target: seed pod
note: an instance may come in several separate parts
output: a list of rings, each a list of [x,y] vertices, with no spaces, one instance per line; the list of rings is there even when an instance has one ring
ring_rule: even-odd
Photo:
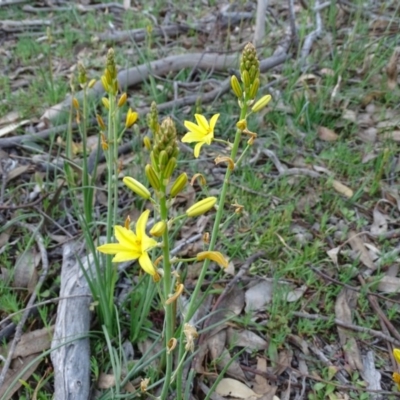
[[[170,197],[173,198],[177,196],[185,187],[187,183],[188,179],[188,178],[186,173],[182,173],[182,174],[178,176],[178,177],[175,181],[170,190]]]
[[[215,203],[216,203],[217,199],[216,197],[208,197],[198,202],[193,205],[188,209],[186,211],[187,216],[192,217],[200,216],[200,215],[204,214],[214,207]]]

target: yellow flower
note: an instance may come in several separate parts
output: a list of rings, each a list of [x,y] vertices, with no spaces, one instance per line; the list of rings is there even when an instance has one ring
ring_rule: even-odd
[[[400,389],[400,374],[396,372],[394,372],[392,376],[393,381],[395,382],[398,389],[399,391]]]
[[[400,389],[400,374],[396,372],[394,372],[392,376],[393,381],[395,382],[398,389],[399,391]],[[400,349],[394,348],[393,351],[393,355],[395,359],[399,364],[400,362]]]
[[[203,115],[199,114],[195,114],[197,125],[194,123],[189,121],[185,121],[184,124],[189,131],[182,139],[182,142],[187,143],[197,142],[194,149],[194,157],[198,158],[200,150],[204,143],[210,145],[214,137],[214,130],[215,126],[220,114],[214,114],[208,123],[207,119]]]
[[[396,361],[400,364],[400,349],[394,348],[393,351],[393,355]]]
[[[136,234],[132,231],[122,226],[116,225],[115,228],[115,237],[119,243],[115,243],[107,244],[97,247],[98,251],[107,254],[116,254],[112,261],[115,262],[123,262],[138,259],[140,265],[144,271],[152,276],[156,276],[157,272],[150,259],[148,252],[150,249],[157,245],[156,241],[146,235],[146,225],[150,211],[146,210],[140,216],[136,224]]]

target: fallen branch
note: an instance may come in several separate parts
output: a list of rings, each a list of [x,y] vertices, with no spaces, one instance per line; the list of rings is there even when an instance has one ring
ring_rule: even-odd
[[[54,384],[55,390],[54,397],[58,400],[65,400],[69,399],[84,400],[90,398],[90,344],[88,335],[90,327],[91,313],[89,307],[92,300],[89,287],[81,268],[91,269],[91,262],[82,262],[82,268],[77,258],[77,243],[66,243],[63,248],[63,261],[61,271],[61,280],[60,297],[65,298],[58,303],[57,316],[52,346],[51,358],[54,370]],[[73,338],[77,339],[71,344]],[[63,344],[68,341],[68,345]]]
[[[319,320],[328,322],[332,322],[342,327],[358,332],[365,333],[380,339],[391,343],[398,347],[400,346],[400,341],[382,333],[382,332],[368,328],[362,327],[357,325],[345,323],[342,321],[335,318],[335,319],[323,316],[319,314],[310,314],[302,312],[293,312],[293,315],[300,318],[304,318],[312,320]]]

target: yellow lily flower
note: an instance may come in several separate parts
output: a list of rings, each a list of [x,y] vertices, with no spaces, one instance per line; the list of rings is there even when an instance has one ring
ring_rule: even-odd
[[[398,389],[399,391],[400,389],[400,375],[398,372],[394,372],[392,376],[393,381],[395,382]],[[393,355],[395,359],[399,364],[400,362],[400,349],[394,348],[393,351]]]
[[[201,147],[205,144],[210,145],[214,137],[214,130],[215,126],[220,114],[213,115],[209,123],[203,115],[199,114],[195,114],[197,125],[195,123],[188,121],[184,121],[184,125],[189,131],[182,139],[182,143],[188,143],[197,142],[194,149],[194,157],[198,158],[200,151]]]
[[[157,275],[157,271],[153,265],[148,254],[149,250],[157,245],[157,242],[153,239],[147,236],[146,231],[146,225],[150,211],[146,210],[140,216],[136,224],[136,234],[132,231],[122,226],[117,225],[114,227],[115,231],[115,237],[119,243],[113,243],[107,244],[97,247],[97,250],[105,254],[116,254],[112,261],[115,262],[123,262],[138,259],[140,265],[142,269],[153,277]]]

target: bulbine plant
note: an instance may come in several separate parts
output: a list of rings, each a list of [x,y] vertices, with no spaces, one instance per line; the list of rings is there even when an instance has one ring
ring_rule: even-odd
[[[210,120],[200,114],[195,114],[196,123],[189,121],[184,122],[187,132],[180,141],[194,144],[194,158],[199,157],[202,147],[215,141],[224,143],[230,153],[218,155],[215,160],[216,164],[225,163],[227,167],[224,181],[218,197],[202,197],[181,215],[175,216],[171,211],[175,198],[184,190],[189,180],[187,172],[176,173],[179,152],[177,131],[173,120],[167,117],[160,122],[156,104],[152,103],[150,112],[147,117],[147,123],[153,138],[145,137],[144,144],[149,154],[149,162],[142,168],[148,182],[140,182],[132,177],[126,176],[122,179],[126,187],[145,200],[145,209],[136,221],[120,221],[117,211],[118,195],[118,176],[120,172],[118,161],[118,146],[126,129],[134,124],[139,116],[129,107],[123,127],[121,121],[121,110],[127,101],[127,94],[119,92],[113,49],[108,52],[106,69],[101,79],[106,95],[101,101],[108,113],[107,125],[99,114],[97,118],[100,129],[101,145],[106,157],[108,170],[107,178],[108,206],[106,229],[106,243],[97,246],[98,252],[106,254],[104,266],[96,269],[98,276],[90,281],[101,320],[110,334],[115,334],[112,321],[116,314],[113,297],[117,274],[115,263],[126,261],[137,260],[142,270],[152,278],[150,284],[157,287],[164,312],[163,337],[165,354],[162,363],[163,378],[159,398],[166,399],[173,390],[175,399],[182,399],[184,395],[182,373],[186,358],[195,350],[198,327],[192,319],[201,302],[201,289],[211,261],[224,268],[228,266],[228,257],[217,250],[221,221],[225,213],[239,213],[243,208],[236,204],[229,210],[226,200],[230,179],[256,138],[256,134],[247,130],[247,121],[250,115],[259,111],[267,105],[271,98],[269,94],[256,101],[260,80],[259,62],[253,44],[246,44],[240,59],[240,80],[234,75],[231,79],[232,89],[238,100],[240,112],[236,127],[233,143],[215,137],[215,131],[220,113],[216,113]],[[173,234],[184,220],[194,218],[215,210],[212,233],[203,236],[204,250],[191,259],[179,259],[171,256]],[[179,297],[186,292],[182,265],[203,261],[202,268],[189,302],[181,316],[177,315]],[[151,212],[155,221],[152,227],[146,230]],[[148,380],[143,380],[141,387],[142,392],[147,390]],[[102,282],[102,289],[97,288],[95,282]],[[100,256],[94,253],[94,258],[100,263]],[[207,179],[201,176],[203,182]]]

